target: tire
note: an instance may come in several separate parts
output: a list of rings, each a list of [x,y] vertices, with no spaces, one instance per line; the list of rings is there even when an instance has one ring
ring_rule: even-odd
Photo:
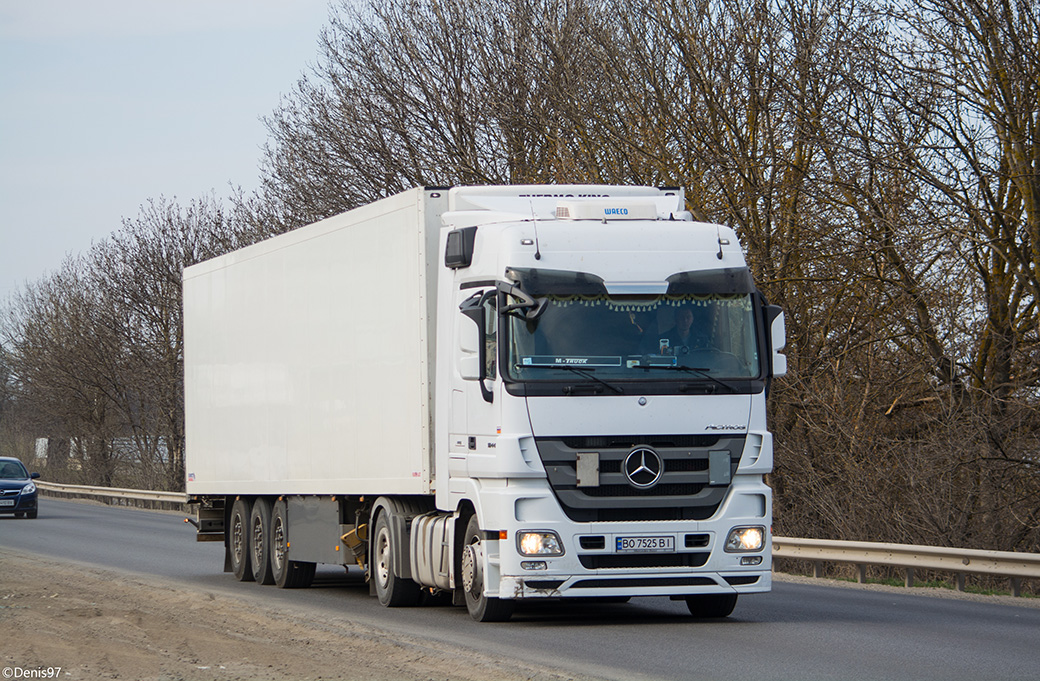
[[[26,512],[26,516],[24,516],[28,519],[36,519],[38,516],[38,509],[34,509],[34,510]]]
[[[371,568],[377,596],[381,604],[386,607],[409,607],[418,605],[421,597],[421,587],[412,580],[402,578],[394,573],[393,567],[398,549],[395,545],[393,535],[390,529],[387,512],[383,511],[378,516],[374,527]]]
[[[511,618],[515,605],[514,601],[486,596],[483,571],[484,559],[484,537],[475,514],[468,521],[461,557],[461,582],[467,609],[474,620],[481,622],[504,622]]]
[[[21,519],[25,517],[25,513],[23,512],[15,512],[14,515],[15,519]]]
[[[250,505],[247,500],[238,497],[232,507],[228,529],[228,539],[227,550],[232,571],[238,581],[253,581],[254,577],[250,560],[249,521],[251,510]]]
[[[289,544],[287,504],[285,500],[278,500],[273,507],[271,516],[270,545],[271,549],[270,554],[271,571],[275,584],[281,588],[308,588],[312,583],[316,568],[316,564],[312,562],[304,562],[289,560],[288,555]]]
[[[718,619],[728,617],[733,611],[738,599],[738,594],[706,594],[687,596],[685,600],[692,616],[705,619]]]
[[[271,527],[272,501],[266,497],[257,497],[254,502],[250,518],[249,532],[250,548],[250,555],[253,577],[256,582],[265,585],[275,584],[271,568]]]

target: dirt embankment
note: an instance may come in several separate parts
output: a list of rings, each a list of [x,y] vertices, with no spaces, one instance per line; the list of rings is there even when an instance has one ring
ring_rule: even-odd
[[[485,656],[471,651],[373,629],[345,619],[308,617],[306,613],[270,609],[164,580],[129,576],[25,555],[0,553],[0,679],[58,678],[75,680],[106,679],[133,679],[165,681],[328,679],[382,680],[561,681],[578,677]]]

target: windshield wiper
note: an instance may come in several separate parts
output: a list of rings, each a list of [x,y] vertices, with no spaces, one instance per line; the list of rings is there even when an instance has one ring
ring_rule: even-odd
[[[738,392],[736,386],[711,375],[708,368],[695,367],[680,365],[658,365],[641,362],[632,366],[635,368],[641,368],[646,370],[653,369],[657,369],[671,371],[679,371],[694,374],[706,379],[731,392]]]
[[[528,369],[537,368],[558,369],[570,371],[583,377],[601,384],[617,394],[625,394],[621,388],[593,375],[594,369],[588,368],[582,368],[566,365],[526,365],[518,368]]]

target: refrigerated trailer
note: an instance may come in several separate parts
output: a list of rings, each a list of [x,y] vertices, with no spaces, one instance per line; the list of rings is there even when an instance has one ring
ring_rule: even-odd
[[[783,314],[756,287],[732,229],[691,219],[681,188],[554,185],[416,188],[187,268],[184,273],[186,490],[198,509],[198,540],[224,541],[225,569],[241,580],[294,588],[309,586],[318,563],[362,571],[383,606],[415,606],[425,592],[451,599],[480,621],[507,620],[519,600],[667,596],[686,601],[694,616],[725,617],[741,595],[771,589],[771,493],[763,478],[772,468],[772,440],[766,425],[766,395],[773,378],[785,373]]]

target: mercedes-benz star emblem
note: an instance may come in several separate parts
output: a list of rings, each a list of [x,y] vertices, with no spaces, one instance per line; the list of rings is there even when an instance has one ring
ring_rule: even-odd
[[[664,468],[662,459],[653,449],[646,447],[637,447],[631,451],[624,461],[623,470],[626,477],[632,486],[642,489],[650,488],[660,480]]]

